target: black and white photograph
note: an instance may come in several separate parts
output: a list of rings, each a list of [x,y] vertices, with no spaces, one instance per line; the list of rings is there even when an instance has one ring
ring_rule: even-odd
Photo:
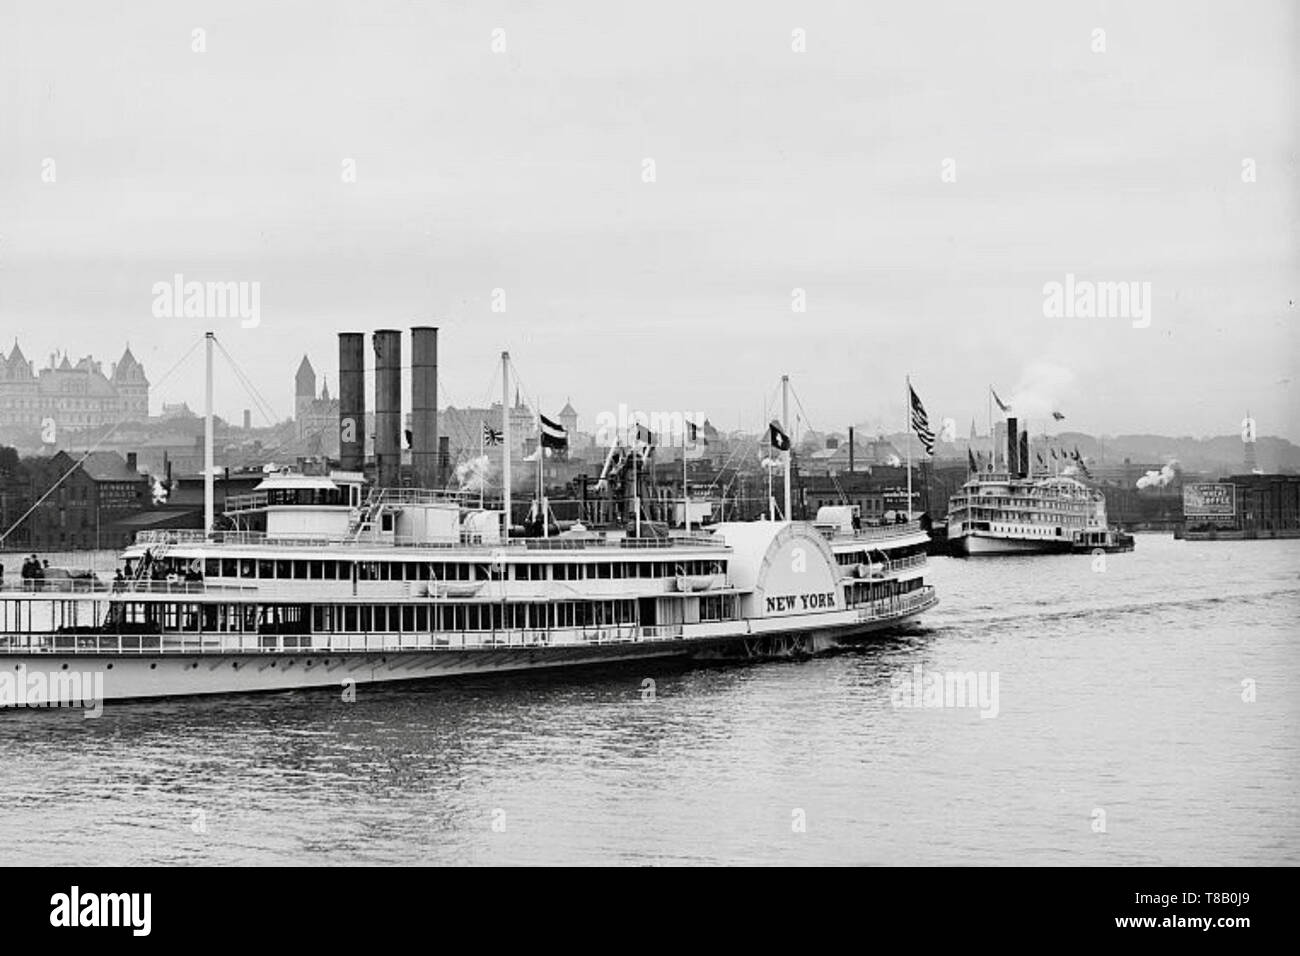
[[[149,936],[149,905],[92,874],[239,867],[980,867],[1161,872],[1111,897],[1071,902],[1117,937],[1159,926],[1248,940],[1253,909],[1243,879],[1179,880],[1180,869],[1300,865],[1300,159],[1300,6],[1286,0],[937,2],[306,0],[0,0],[0,866],[45,869],[62,889],[29,918],[44,925]]]

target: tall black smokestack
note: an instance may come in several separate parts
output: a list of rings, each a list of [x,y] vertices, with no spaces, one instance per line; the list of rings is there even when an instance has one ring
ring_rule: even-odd
[[[1022,430],[1019,436],[1019,464],[1020,466],[1019,475],[1026,478],[1031,476],[1032,471],[1030,462],[1029,443],[1029,438],[1027,430]]]
[[[442,487],[442,474],[438,452],[437,397],[438,393],[437,364],[438,329],[433,327],[413,327],[411,331],[412,349],[412,381],[411,386],[412,404],[411,429],[412,468],[415,487],[434,488]]]
[[[855,467],[855,451],[854,426],[849,426],[848,431],[849,453],[849,474],[854,473]]]
[[[365,440],[365,417],[366,407],[364,387],[364,334],[359,332],[343,332],[338,334],[339,344],[339,408],[340,466],[342,470],[361,472],[364,466]]]
[[[401,332],[396,330],[379,330],[373,333],[373,346],[375,354],[375,453],[378,487],[395,488],[400,485],[401,437]]]
[[[1006,422],[1006,430],[1007,472],[1014,477],[1020,473],[1019,456],[1019,439],[1018,420],[1014,417],[1007,417]]]

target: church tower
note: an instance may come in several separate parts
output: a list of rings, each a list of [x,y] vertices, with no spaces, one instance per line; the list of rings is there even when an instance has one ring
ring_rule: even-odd
[[[316,396],[316,375],[308,357],[304,355],[296,374],[295,381],[295,419],[300,435],[307,426]]]

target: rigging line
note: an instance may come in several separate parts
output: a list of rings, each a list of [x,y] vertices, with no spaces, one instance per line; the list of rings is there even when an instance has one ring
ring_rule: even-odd
[[[133,417],[124,417],[119,419],[87,449],[85,453],[53,483],[49,489],[43,494],[6,530],[0,534],[0,543],[4,542],[12,532],[16,529],[72,474],[127,421],[134,420]],[[194,352],[204,340],[200,339],[155,383],[154,387],[159,388]]]
[[[807,425],[809,430],[815,432],[820,432],[814,427],[810,417],[807,413],[803,405],[800,397],[792,384],[789,389],[794,396],[798,407],[803,416],[804,421]]]
[[[257,408],[260,415],[266,420],[269,427],[274,427],[278,423],[274,421],[274,411],[268,407],[264,400],[254,393],[251,384],[231,358],[223,349],[223,356],[226,360],[229,368],[244,387],[246,392]]]
[[[260,415],[267,420],[268,426],[273,427],[277,424],[274,411],[256,389],[233,358],[214,337],[214,341],[221,351],[229,367],[257,407]]]
[[[255,403],[259,405],[259,410],[270,426],[274,427],[277,423],[274,418],[275,410],[264,398],[220,340],[214,334],[213,341],[226,359],[239,380]]]
[[[730,454],[706,489],[706,493],[711,492],[738,454],[743,454],[750,446],[749,441],[743,440],[735,442]],[[763,437],[767,434],[768,423],[765,421],[760,423],[757,442],[761,461]],[[779,383],[765,402],[763,417],[768,418],[767,414],[775,400],[776,392],[779,388]],[[724,495],[729,491],[741,473],[736,467],[723,489]]]

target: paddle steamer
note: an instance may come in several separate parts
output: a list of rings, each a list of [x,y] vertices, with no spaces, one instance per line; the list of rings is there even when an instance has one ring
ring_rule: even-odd
[[[520,538],[509,521],[509,403],[502,402],[506,488],[500,507],[483,507],[473,497],[450,491],[370,485],[360,470],[270,474],[253,493],[226,499],[226,516],[245,530],[145,531],[122,554],[121,576],[113,581],[26,581],[0,593],[0,687],[66,688],[69,675],[94,672],[107,699],[327,687],[647,659],[752,657],[813,654],[859,641],[872,632],[912,620],[937,603],[933,587],[924,583],[925,535],[917,523],[855,530],[841,514],[819,515],[819,522],[726,522],[703,529],[640,536],[630,529],[582,529]]]

